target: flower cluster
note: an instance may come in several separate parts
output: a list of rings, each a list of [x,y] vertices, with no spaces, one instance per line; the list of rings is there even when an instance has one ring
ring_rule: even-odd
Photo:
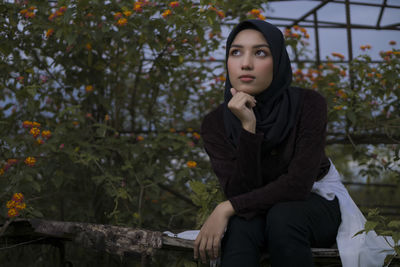
[[[5,165],[1,168],[0,169],[0,176],[4,174],[9,168],[18,163],[18,160],[16,159],[8,159]]]
[[[162,17],[165,18],[166,18],[172,14],[172,11],[168,9],[166,10],[162,13]]]
[[[309,39],[309,34],[308,34],[306,29],[301,27],[297,25],[294,25],[293,28],[287,28],[285,29],[284,36],[287,38],[292,38],[299,39],[303,36],[305,39]],[[292,30],[293,29],[293,32]]]
[[[218,10],[218,9],[212,6],[211,7],[210,5],[209,10],[211,10],[215,11],[218,16],[222,19],[225,18],[225,14],[222,10]]]
[[[49,38],[54,32],[54,29],[52,28],[51,28],[47,30],[45,36],[47,37],[45,38]]]
[[[175,8],[179,6],[179,2],[177,1],[172,1],[174,2],[170,2],[169,5],[171,8]]]
[[[41,124],[37,122],[25,121],[22,124],[24,128],[28,128],[29,129],[29,133],[35,138],[37,143],[40,145],[44,143],[44,142],[43,138],[47,140],[52,136],[51,131],[47,130],[40,131]]]
[[[261,10],[257,9],[252,9],[248,14],[253,17],[261,20],[265,20],[266,19],[265,16],[264,17],[261,13]]]
[[[34,157],[27,157],[24,161],[26,165],[31,166],[29,167],[33,167],[34,166],[36,162],[36,158]]]
[[[195,168],[197,166],[197,162],[195,161],[188,161],[186,164],[188,168]]]
[[[51,21],[52,21],[56,18],[62,16],[63,16],[67,9],[67,7],[66,6],[62,6],[58,9],[47,18]]]
[[[23,210],[26,208],[26,204],[24,201],[24,197],[22,193],[15,193],[12,198],[12,199],[7,202],[6,206],[8,210],[8,217],[11,218],[15,217],[19,215],[19,211]]]
[[[36,10],[38,9],[34,6],[29,7],[28,9],[24,9],[19,12],[21,15],[28,19],[29,18],[34,18],[35,16],[35,10]]]

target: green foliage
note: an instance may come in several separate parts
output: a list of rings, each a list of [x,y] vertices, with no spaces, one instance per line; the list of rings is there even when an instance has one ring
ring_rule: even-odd
[[[180,231],[200,226],[217,203],[225,199],[212,172],[198,133],[202,117],[223,100],[222,90],[224,78],[223,63],[214,61],[210,54],[225,42],[221,38],[222,22],[256,16],[249,13],[252,9],[259,9],[263,1],[202,1],[195,5],[190,1],[179,1],[178,6],[171,7],[169,1],[149,1],[137,2],[125,1],[69,0],[54,2],[36,0],[12,3],[0,2],[0,101],[0,204],[0,222],[7,219],[6,203],[16,191],[24,193],[26,204],[26,217],[120,225],[158,230]],[[304,73],[306,66],[302,63],[295,72],[295,85],[316,89],[326,97],[329,108],[329,131],[343,137],[359,134],[380,134],[392,138],[398,132],[400,84],[399,71],[399,49],[382,53],[383,63],[374,65],[369,57],[363,56],[354,60],[350,71],[346,65],[329,63],[311,67]],[[395,140],[391,146],[332,146],[328,150],[340,163],[342,173],[350,173],[347,160],[355,160],[363,167],[360,174],[370,179],[377,177],[392,182],[399,182],[397,165],[400,159],[400,144]],[[307,56],[306,31],[296,28],[286,34],[288,45],[297,59]],[[398,220],[375,223],[372,219],[365,228],[386,231],[398,241]],[[188,266],[194,265],[184,258],[175,257],[176,262]],[[162,266],[163,258],[173,261],[173,256],[165,255],[156,260]],[[78,258],[84,259],[85,252],[77,250]],[[38,129],[40,135],[34,136],[33,127]],[[352,87],[348,78],[350,74],[354,78]],[[38,122],[41,126],[34,127],[31,122]],[[111,256],[106,265],[110,262],[117,262]],[[31,256],[39,252],[32,249]]]

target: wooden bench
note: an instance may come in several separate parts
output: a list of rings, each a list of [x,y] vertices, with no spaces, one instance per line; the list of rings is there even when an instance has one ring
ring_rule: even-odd
[[[107,225],[94,224],[70,222],[54,221],[35,219],[15,219],[0,226],[0,244],[9,246],[13,244],[50,244],[60,248],[61,262],[66,260],[62,258],[65,254],[63,242],[72,242],[86,248],[89,248],[120,256],[131,255],[133,254],[142,258],[142,266],[148,266],[148,257],[153,256],[155,251],[160,249],[169,250],[184,250],[189,252],[193,250],[193,241],[163,235],[162,232]],[[312,251],[316,266],[341,266],[338,250],[334,248],[313,248]],[[400,266],[400,257],[396,257],[393,261],[390,266]],[[268,254],[262,256],[262,262],[268,262]]]

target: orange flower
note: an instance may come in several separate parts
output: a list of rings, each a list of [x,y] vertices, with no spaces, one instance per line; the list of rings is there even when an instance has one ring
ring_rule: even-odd
[[[144,137],[139,135],[136,139],[138,142],[139,140],[139,142],[144,140]]]
[[[8,202],[7,200],[6,206],[8,209],[15,208],[15,207],[17,203],[13,200],[9,200]]]
[[[127,19],[125,18],[120,18],[117,23],[118,26],[125,26],[127,23]]]
[[[372,48],[371,45],[367,44],[366,47],[367,49],[371,49]]]
[[[23,123],[23,127],[26,128],[31,128],[32,126],[32,122],[30,121],[24,121]]]
[[[22,202],[24,199],[24,195],[21,193],[14,193],[12,199],[13,201],[18,202]]]
[[[114,19],[118,19],[122,18],[122,13],[121,12],[117,12],[115,13],[114,14]]]
[[[218,78],[219,80],[223,82],[226,81],[226,77],[224,75],[220,75]]]
[[[71,123],[75,126],[78,126],[79,124],[79,122],[78,121],[74,121]]]
[[[299,38],[300,36],[300,35],[296,33],[292,33],[292,35],[291,36],[295,38]]]
[[[32,126],[35,127],[39,128],[41,125],[40,123],[36,122],[32,122]]]
[[[293,26],[294,30],[298,31],[300,27],[297,25],[295,25]]]
[[[54,30],[55,29],[51,28],[47,30],[46,34],[46,38],[50,37],[54,32]]]
[[[35,138],[40,135],[40,131],[37,127],[33,127],[33,129],[32,127],[29,133]]]
[[[111,120],[110,119],[110,117],[107,113],[107,116],[106,114],[104,120],[107,121]]]
[[[33,167],[35,165],[36,161],[37,160],[33,157],[27,157],[24,162],[25,162],[25,164],[31,167]]]
[[[67,7],[65,6],[61,6],[59,9],[59,10],[61,13],[65,13],[67,9]]]
[[[382,78],[382,74],[378,73],[376,73],[376,77],[378,78]]]
[[[38,137],[36,141],[39,145],[44,144],[43,138],[42,140],[39,136],[39,139]]]
[[[56,16],[55,12],[54,14],[53,12],[48,18],[48,20],[53,21]]]
[[[169,14],[170,16],[172,12],[170,12],[172,11],[168,9],[166,10],[162,13],[162,17],[165,18],[169,16]]]
[[[396,45],[396,41],[392,40],[388,43],[391,45]]]
[[[384,53],[388,56],[392,55],[393,53],[393,51],[387,51]]]
[[[339,90],[336,94],[336,96],[340,97],[344,99],[348,98],[347,97],[347,95],[343,90]]]
[[[375,75],[372,73],[367,73],[367,76],[371,78]]]
[[[141,7],[142,3],[140,2],[135,2],[134,5],[133,10],[137,12],[142,12],[143,10]]]
[[[28,9],[24,9],[19,12],[22,16],[23,15],[26,14],[28,11]]]
[[[260,15],[261,11],[260,13],[260,10],[256,9],[252,9],[250,12],[250,14],[251,14],[256,17],[259,15]]]
[[[126,11],[124,11],[123,14],[127,17],[131,16],[132,14],[132,12],[128,10]]]
[[[257,17],[257,18],[261,20],[265,20],[267,18],[261,14]]]
[[[339,105],[341,106],[334,106],[334,110],[342,110],[343,109],[343,105]]]
[[[26,208],[26,203],[24,202],[18,202],[20,203],[16,203],[15,208],[18,210],[22,210]]]
[[[32,6],[28,8],[30,9],[28,10],[33,11],[37,9],[35,6]]]
[[[3,168],[1,168],[0,171],[0,176],[4,175],[5,172]]]
[[[92,85],[88,85],[85,87],[85,91],[88,92],[92,92],[93,90],[93,86]]]
[[[7,214],[9,218],[11,218],[15,217],[19,215],[17,209],[13,208],[12,208],[8,210],[8,214]]]
[[[194,138],[198,140],[201,138],[200,134],[199,134],[196,132],[194,132],[193,135]]]
[[[340,72],[341,76],[345,77],[347,74],[345,70],[341,70]]]
[[[309,39],[310,35],[307,33],[306,35],[305,33],[305,38],[308,39]]]
[[[187,128],[188,133],[189,132],[193,132],[193,128]]]
[[[86,45],[86,49],[90,51],[91,49],[92,51],[92,47],[90,43],[87,43]]]
[[[171,128],[168,130],[172,133],[175,133],[177,131],[173,128]]]
[[[175,8],[179,6],[179,2],[177,1],[172,1],[174,2],[170,2],[169,5],[171,8]]]
[[[343,55],[339,53],[333,52],[331,55],[335,57],[337,57],[343,60],[345,58],[344,55]]]
[[[216,11],[217,15],[222,19],[225,18],[225,13],[222,11]]]
[[[335,83],[333,82],[331,82],[327,85],[331,86],[335,86]]]
[[[48,139],[50,138],[52,134],[51,135],[51,131],[47,130],[43,130],[45,131],[42,131],[42,137]]]
[[[193,161],[189,161],[186,163],[187,167],[191,168],[195,168],[197,166],[197,162]]]
[[[300,31],[304,34],[308,33],[306,32],[308,31],[304,28],[300,28]]]

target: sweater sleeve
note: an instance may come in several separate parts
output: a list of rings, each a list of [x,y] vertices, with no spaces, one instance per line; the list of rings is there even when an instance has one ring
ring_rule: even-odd
[[[222,130],[220,118],[218,112],[207,115],[203,121],[201,129],[201,135],[204,143],[204,147],[210,158],[211,165],[227,198],[230,198],[250,191],[262,185],[261,168],[261,154],[261,144],[263,140],[263,133],[258,133],[254,134],[242,129],[239,138],[239,142],[236,148],[224,137],[224,131]]]
[[[255,189],[250,192],[229,198],[236,213],[241,216],[247,218],[251,218],[255,214],[265,212],[277,202],[303,200],[310,194],[312,186],[318,174],[322,157],[324,154],[326,130],[327,118],[327,108],[325,99],[318,93],[310,91],[304,99],[303,105],[296,134],[294,154],[289,164],[287,173],[282,174],[275,180],[261,187]]]

